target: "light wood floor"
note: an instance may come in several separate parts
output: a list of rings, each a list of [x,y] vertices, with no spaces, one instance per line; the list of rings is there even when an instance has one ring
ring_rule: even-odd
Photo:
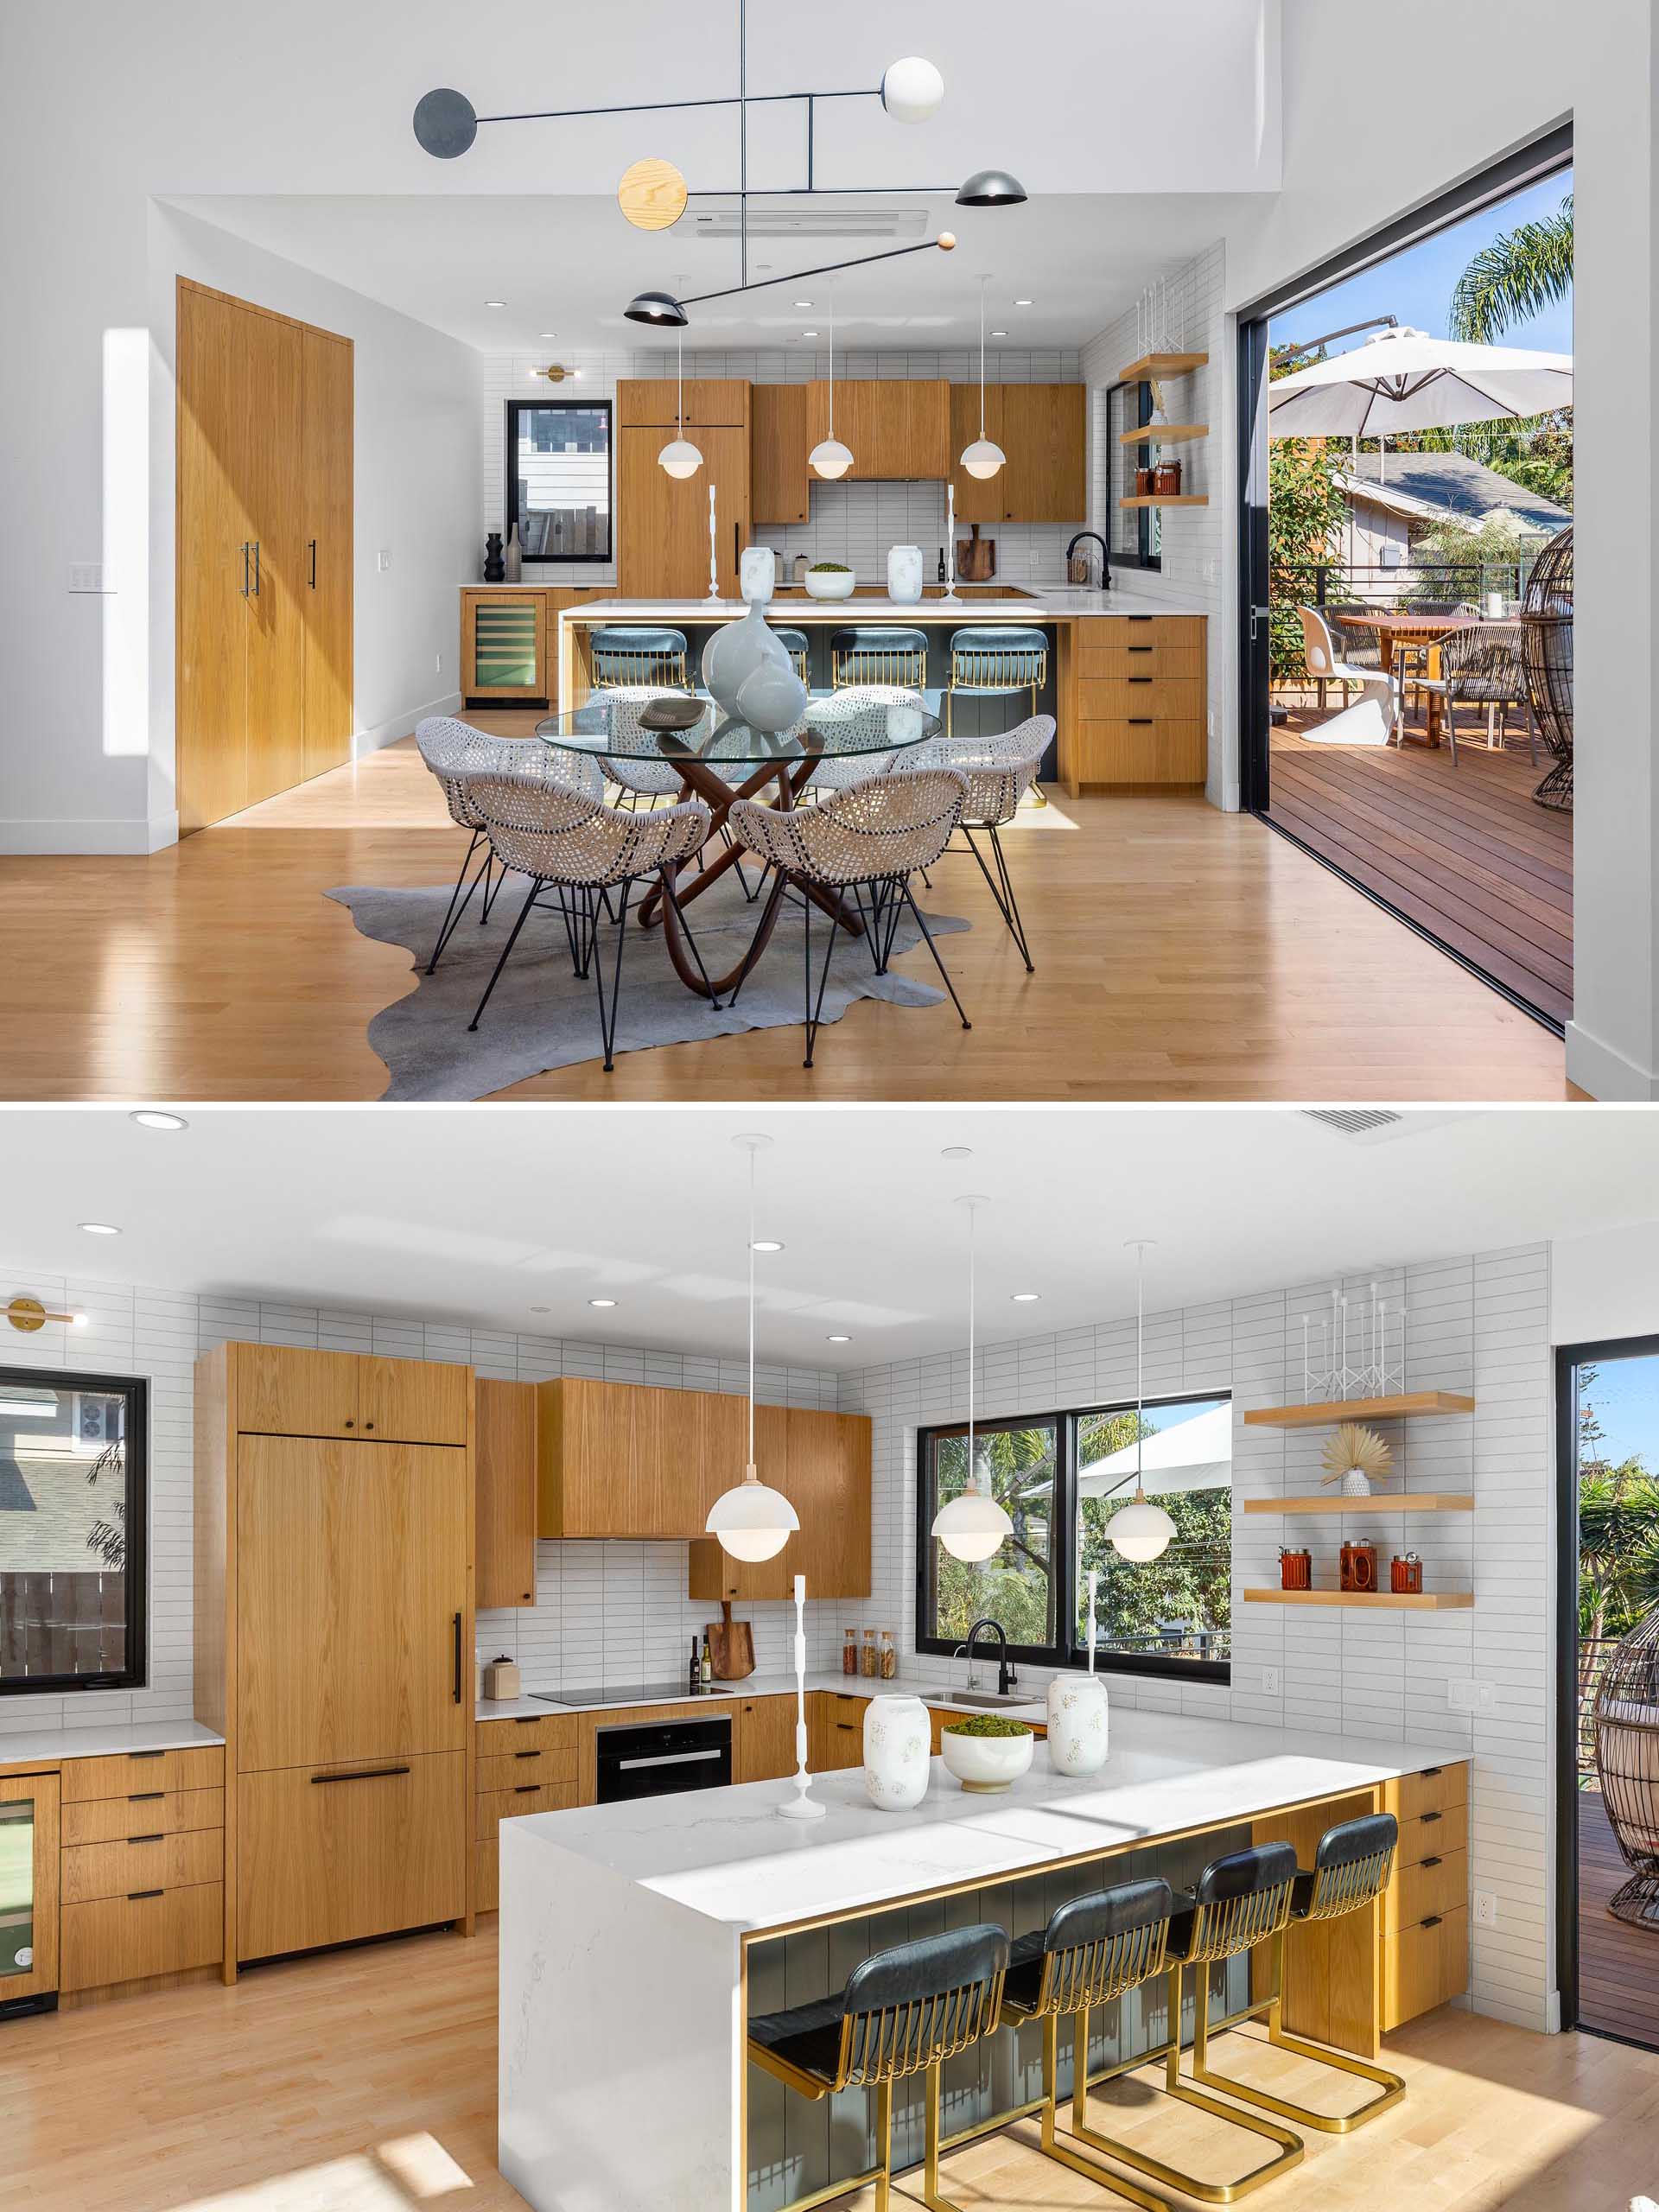
[[[1568,1095],[1560,1043],[1257,821],[1219,814],[1194,794],[1096,796],[1072,803],[1060,796],[1007,833],[1038,971],[1027,976],[970,860],[951,858],[935,874],[934,906],[973,921],[945,950],[975,1027],[963,1033],[951,1011],[858,1004],[822,1039],[815,1071],[803,1071],[799,1033],[781,1029],[623,1056],[608,1078],[597,1060],[514,1087],[512,1098],[1240,1100],[1558,1099]],[[373,1014],[412,987],[408,955],[364,938],[324,890],[349,883],[433,884],[452,879],[464,841],[448,822],[437,788],[408,741],[305,785],[149,858],[54,857],[0,859],[0,937],[9,954],[0,1007],[0,1099],[373,1099],[386,1078],[364,1034]],[[505,732],[524,733],[536,717],[518,711],[473,717]]]
[[[496,1921],[488,1916],[474,1942],[437,1935],[255,1971],[228,1991],[215,1982],[0,2026],[0,2207],[6,2212],[404,2212],[432,2203],[460,2212],[500,2212],[522,2202],[494,2169]],[[1389,2039],[1388,2057],[1409,2081],[1407,2101],[1351,2139],[1309,2135],[1306,2162],[1256,2199],[1269,2212],[1624,2212],[1630,2196],[1659,2181],[1659,2056],[1592,2037],[1545,2037],[1446,2009]],[[945,2190],[970,2212],[1103,2212],[1122,2202],[1039,2157],[1025,2125],[952,2152],[944,2164]],[[1216,2122],[1170,2107],[1135,2077],[1092,2101],[1096,2122],[1224,2175],[1243,2163]],[[1217,2048],[1217,2063],[1303,2095],[1310,2076],[1232,2036]],[[915,2203],[901,2181],[895,2205]],[[868,2196],[843,2202],[869,2212]]]

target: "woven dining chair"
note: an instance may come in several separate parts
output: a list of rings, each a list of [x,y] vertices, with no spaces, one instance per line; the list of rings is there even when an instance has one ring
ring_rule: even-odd
[[[926,704],[919,694],[897,683],[869,683],[847,686],[812,702],[809,715],[799,727],[822,731],[840,730],[847,741],[886,734],[889,708],[907,705],[925,715]],[[847,789],[882,773],[897,760],[908,758],[909,748],[899,753],[888,751],[826,754],[815,764],[809,789],[814,794]]]
[[[677,897],[674,875],[678,866],[699,851],[709,835],[710,810],[700,799],[647,813],[632,813],[594,804],[552,786],[513,778],[482,777],[474,782],[470,793],[500,866],[527,874],[531,887],[468,1027],[475,1031],[531,911],[554,893],[563,919],[575,974],[595,978],[606,1072],[611,1072],[630,896],[637,880],[655,875],[696,959],[710,1002],[718,1007],[699,950]],[[599,940],[600,919],[610,912],[609,894],[616,893],[614,970],[608,1002]]]
[[[1522,626],[1480,623],[1452,632],[1440,642],[1440,677],[1419,679],[1419,690],[1442,699],[1452,766],[1458,762],[1457,706],[1461,703],[1486,709],[1486,750],[1502,753],[1505,748],[1509,709],[1518,707],[1523,718],[1532,765],[1537,766],[1536,735],[1522,657]]]
[[[452,821],[469,832],[469,841],[440,931],[424,972],[431,975],[476,890],[482,889],[480,925],[486,923],[502,877],[483,822],[469,795],[469,783],[480,774],[529,779],[560,786],[598,806],[603,800],[604,779],[597,761],[529,741],[500,738],[451,717],[429,717],[418,723],[414,737],[424,763],[440,783]],[[481,845],[483,856],[469,884],[467,875]]]
[[[728,817],[736,837],[774,871],[772,890],[756,933],[754,946],[764,947],[779,900],[787,887],[854,896],[863,920],[876,974],[886,974],[900,914],[907,908],[917,923],[964,1028],[972,1027],[910,887],[911,877],[937,862],[958,823],[968,791],[968,779],[950,768],[917,772],[899,770],[833,793],[826,802],[785,812],[750,801],[737,801]],[[831,918],[815,1002],[811,971],[811,897],[803,896],[805,1067],[811,1065],[839,923]],[[728,1004],[734,1004],[753,958],[745,962]]]
[[[982,738],[945,736],[928,741],[899,756],[906,768],[945,767],[966,775],[969,787],[959,824],[963,841],[975,858],[1028,972],[1034,968],[998,829],[1014,817],[1022,795],[1032,785],[1057,727],[1053,716],[1033,715],[1008,733]],[[987,834],[995,867],[995,877],[973,836],[976,830]]]

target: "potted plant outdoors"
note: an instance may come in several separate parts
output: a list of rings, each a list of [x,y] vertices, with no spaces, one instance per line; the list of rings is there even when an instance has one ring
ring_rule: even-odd
[[[825,561],[814,563],[808,568],[804,577],[804,587],[809,596],[819,601],[841,601],[850,598],[855,587],[855,573],[844,564]]]
[[[940,1732],[941,1756],[946,1768],[967,1791],[988,1793],[1004,1790],[1031,1769],[1036,1737],[1028,1725],[1001,1714],[985,1713],[944,1723]]]

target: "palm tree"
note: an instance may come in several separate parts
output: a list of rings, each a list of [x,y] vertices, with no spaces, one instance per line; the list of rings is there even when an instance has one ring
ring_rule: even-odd
[[[1471,261],[1456,283],[1450,315],[1450,335],[1460,341],[1484,343],[1567,296],[1572,287],[1573,264],[1573,198],[1569,193],[1557,213],[1521,224],[1511,232],[1499,234]]]

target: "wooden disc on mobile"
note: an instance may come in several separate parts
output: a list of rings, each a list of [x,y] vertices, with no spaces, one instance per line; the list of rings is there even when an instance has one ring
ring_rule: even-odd
[[[622,213],[631,225],[646,231],[658,231],[672,226],[683,214],[689,196],[683,175],[669,161],[647,157],[633,163],[624,174],[618,188],[618,200]]]

